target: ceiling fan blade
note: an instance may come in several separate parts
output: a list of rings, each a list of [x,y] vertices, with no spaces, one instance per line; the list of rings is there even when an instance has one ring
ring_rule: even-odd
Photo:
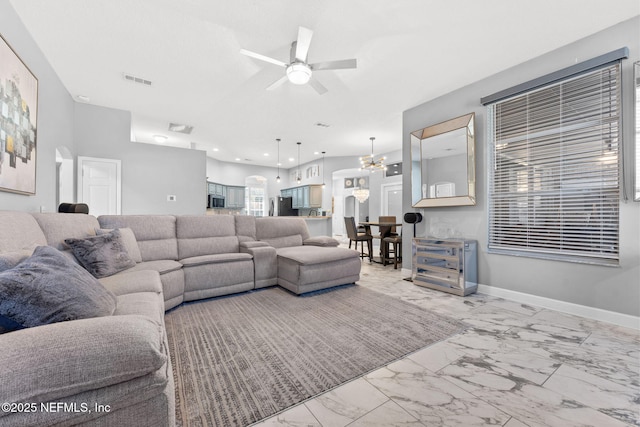
[[[314,88],[319,95],[321,95],[327,92],[328,90],[316,79],[312,77],[309,81],[309,85]]]
[[[310,64],[311,69],[315,71],[325,70],[346,69],[352,69],[357,68],[357,59],[347,59],[345,60],[329,61],[320,63]]]
[[[245,49],[241,49],[240,52],[242,54],[250,57],[277,65],[286,68],[288,64],[285,63],[276,59],[271,58]]]
[[[309,48],[313,34],[313,31],[309,29],[303,27],[299,27],[298,35],[296,43],[296,47],[295,58],[299,61],[306,62]]]
[[[279,87],[288,80],[288,79],[286,75],[277,80],[266,88],[266,90],[273,90]]]

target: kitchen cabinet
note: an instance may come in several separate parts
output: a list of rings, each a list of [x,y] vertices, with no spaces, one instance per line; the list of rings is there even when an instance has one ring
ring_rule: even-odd
[[[307,185],[303,186],[286,189],[281,190],[281,197],[292,197],[292,208],[296,209],[321,208],[322,206],[322,185]]]
[[[241,209],[245,207],[245,187],[239,186],[230,186],[218,183],[208,182],[207,184],[208,194],[212,195],[216,197],[225,199],[224,208],[233,209]]]
[[[310,193],[309,200],[309,204],[311,208],[322,208],[323,191],[323,187],[320,185],[314,185],[309,187]]]
[[[232,209],[241,209],[245,207],[245,187],[235,186],[226,186],[226,200],[225,207]]]

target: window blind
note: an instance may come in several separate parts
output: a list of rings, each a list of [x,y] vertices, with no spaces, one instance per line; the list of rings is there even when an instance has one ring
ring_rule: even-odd
[[[571,78],[488,105],[488,127],[490,146],[489,189],[489,251],[495,252],[582,262],[617,264],[619,259],[619,170],[621,101],[620,88],[620,64],[618,62]]]

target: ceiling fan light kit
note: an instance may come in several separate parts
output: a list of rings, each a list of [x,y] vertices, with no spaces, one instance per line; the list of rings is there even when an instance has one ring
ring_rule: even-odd
[[[299,27],[297,40],[291,43],[290,60],[288,63],[257,53],[244,49],[239,50],[241,54],[285,68],[285,75],[267,87],[267,90],[272,90],[278,87],[287,80],[292,83],[298,85],[304,85],[308,83],[320,96],[328,91],[317,79],[312,78],[313,71],[317,71],[343,69],[354,69],[358,66],[356,59],[329,61],[319,63],[309,64],[307,60],[308,51],[313,34],[312,30],[303,27]]]
[[[290,82],[297,85],[303,85],[309,82],[312,76],[312,72],[308,65],[303,63],[293,63],[287,67],[286,72],[287,77]]]

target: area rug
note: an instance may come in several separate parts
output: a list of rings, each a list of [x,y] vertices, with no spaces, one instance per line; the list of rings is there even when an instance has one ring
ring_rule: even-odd
[[[457,320],[433,313],[407,302],[356,285],[352,285],[300,298],[277,286],[232,296],[185,304],[167,313],[165,319],[176,386],[176,425],[181,426],[244,426],[277,413],[287,408],[387,364],[421,348],[462,331],[466,326]]]

